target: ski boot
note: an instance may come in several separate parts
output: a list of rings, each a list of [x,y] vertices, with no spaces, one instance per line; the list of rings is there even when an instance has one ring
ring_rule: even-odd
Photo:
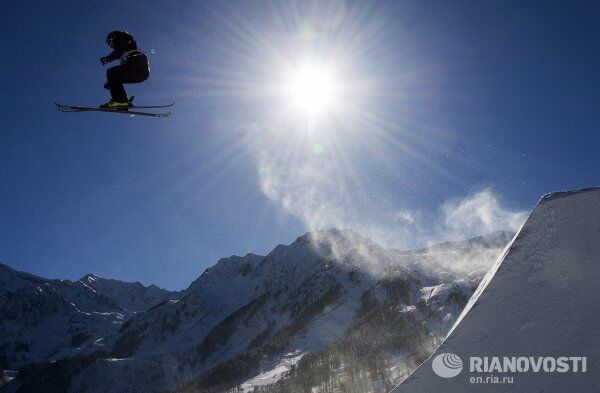
[[[104,104],[100,105],[101,110],[102,109],[109,109],[124,110],[128,110],[132,105],[130,101],[120,102],[119,102],[111,100],[110,101]]]

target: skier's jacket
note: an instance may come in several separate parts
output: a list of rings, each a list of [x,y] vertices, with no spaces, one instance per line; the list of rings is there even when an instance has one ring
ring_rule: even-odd
[[[114,50],[106,57],[108,61],[113,61],[119,59],[123,65],[131,67],[144,74],[149,75],[149,69],[148,60],[145,54],[138,50],[137,44],[133,37],[126,32],[118,32],[114,38]]]

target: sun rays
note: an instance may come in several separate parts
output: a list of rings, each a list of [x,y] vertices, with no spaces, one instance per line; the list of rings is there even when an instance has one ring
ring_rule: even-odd
[[[411,46],[386,36],[394,32],[399,21],[390,19],[390,5],[379,6],[357,3],[351,6],[340,0],[325,3],[265,3],[257,10],[247,3],[221,3],[210,8],[211,18],[224,31],[219,37],[219,62],[211,65],[211,72],[188,82],[191,94],[217,98],[230,105],[229,117],[246,134],[239,142],[239,147],[228,151],[246,150],[255,157],[257,180],[264,195],[311,229],[333,226],[362,230],[365,225],[375,227],[385,220],[386,212],[397,210],[387,194],[390,187],[402,187],[403,164],[419,165],[439,173],[445,170],[419,151],[425,142],[434,146],[440,138],[426,138],[431,126],[424,126],[417,113],[422,109],[411,95],[419,84],[418,73],[406,60],[402,69],[394,68],[403,50],[386,52],[382,48],[392,42],[400,48]],[[225,162],[236,157],[223,157]]]

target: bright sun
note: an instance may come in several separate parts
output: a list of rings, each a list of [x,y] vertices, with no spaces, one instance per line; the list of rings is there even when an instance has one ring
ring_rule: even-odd
[[[305,64],[294,71],[290,77],[289,88],[289,96],[294,107],[313,115],[321,113],[330,108],[335,103],[336,87],[333,76],[329,68],[310,64]]]

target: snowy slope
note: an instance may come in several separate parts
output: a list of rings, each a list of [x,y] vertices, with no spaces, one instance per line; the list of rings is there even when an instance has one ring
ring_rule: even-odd
[[[568,392],[600,392],[598,367],[600,363],[600,336],[597,331],[600,320],[600,291],[597,286],[600,281],[600,187],[575,191],[549,194],[541,199],[516,237],[483,280],[448,337],[435,353],[394,391],[399,393],[422,392]],[[582,364],[579,360],[579,372],[573,372],[572,362],[568,372],[500,372],[496,369],[491,372],[470,372],[470,357],[514,357],[587,357],[587,372],[581,372]],[[462,372],[457,377],[441,378],[433,372],[432,362],[439,354],[450,353],[460,356],[464,365]],[[513,377],[512,383],[495,384],[495,380],[485,378],[491,375],[499,377]],[[483,377],[488,384],[472,383],[471,377]],[[552,370],[552,361],[548,360],[547,370]]]

